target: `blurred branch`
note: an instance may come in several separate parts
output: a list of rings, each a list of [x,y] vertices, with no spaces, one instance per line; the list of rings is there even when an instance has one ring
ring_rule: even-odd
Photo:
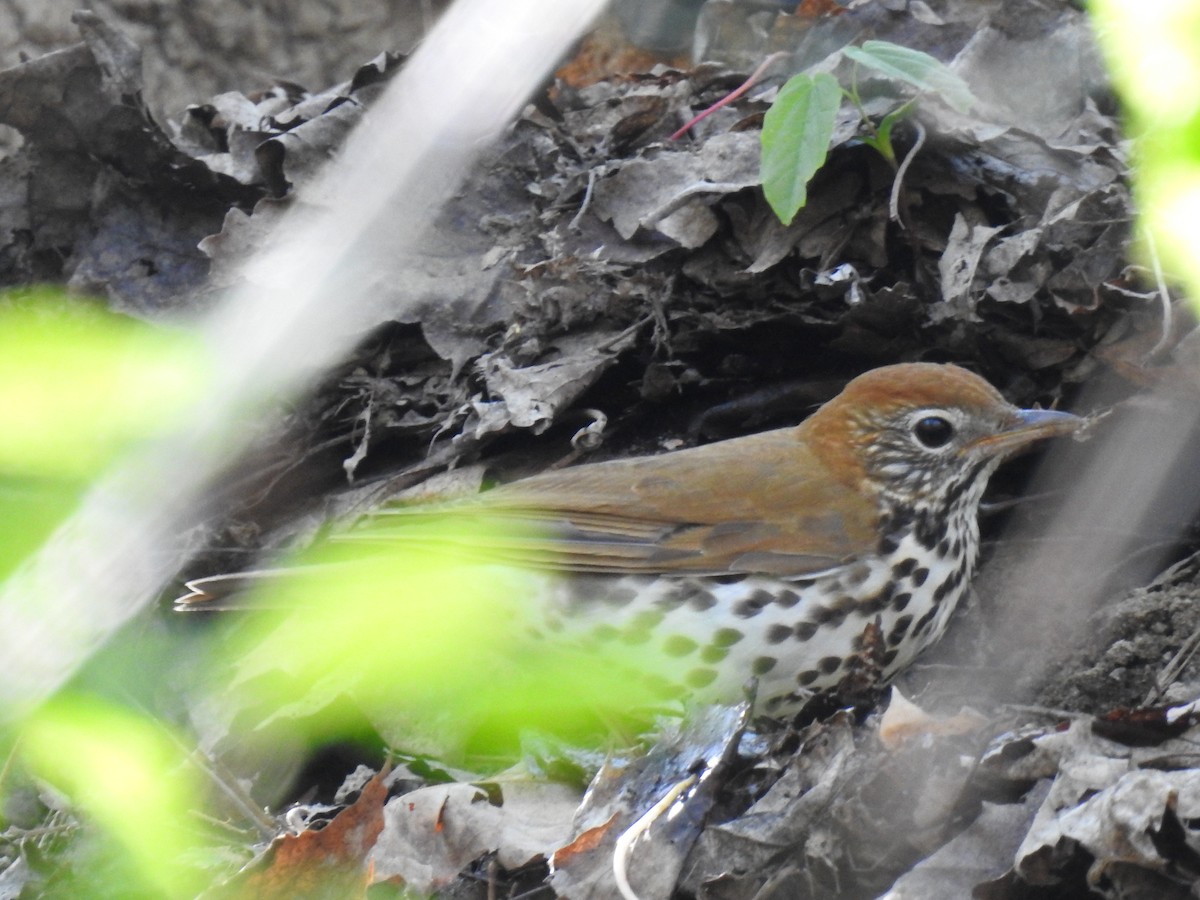
[[[372,258],[409,249],[444,200],[462,180],[473,160],[497,137],[554,64],[601,9],[601,0],[526,0],[498,5],[481,0],[461,0],[442,18],[332,166],[298,200],[270,250],[247,265],[246,287],[235,291],[203,327],[214,355],[223,362],[203,400],[187,413],[187,428],[122,464],[95,485],[73,517],[4,586],[0,598],[0,653],[8,671],[0,690],[0,715],[13,718],[45,698],[126,620],[153,601],[182,561],[176,537],[196,516],[209,481],[246,447],[257,423],[342,356],[378,315],[372,304]]]

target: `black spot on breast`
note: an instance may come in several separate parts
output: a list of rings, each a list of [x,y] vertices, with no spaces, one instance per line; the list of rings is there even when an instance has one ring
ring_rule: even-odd
[[[867,581],[871,573],[870,567],[866,565],[861,564],[853,567],[844,577],[845,585],[852,588],[860,586]]]
[[[629,623],[630,627],[641,629],[651,629],[656,627],[664,620],[664,614],[661,610],[653,609],[648,609],[639,612],[631,618]]]
[[[843,624],[848,614],[859,606],[856,600],[849,597],[842,597],[830,606],[817,606],[810,614],[813,620],[818,624],[836,628]]]
[[[941,585],[934,591],[934,603],[939,604],[947,597],[954,593],[962,585],[964,578],[964,572],[960,569],[951,573]]]
[[[974,465],[963,478],[955,482],[947,489],[944,499],[945,506],[952,506],[956,504],[966,490],[975,484],[988,464],[986,460]]]
[[[933,591],[933,603],[936,605],[942,603],[946,596],[950,593],[957,587],[957,580],[954,572]]]
[[[907,634],[909,628],[913,620],[912,614],[902,616],[895,622],[887,637],[887,642],[889,646],[895,646],[899,644]]]
[[[776,595],[775,602],[784,609],[794,607],[799,601],[799,594],[792,590],[783,590]]]
[[[698,590],[687,599],[687,605],[696,611],[701,612],[707,611],[716,605],[717,601],[715,597],[711,592],[704,590]]]
[[[950,583],[949,578],[936,587],[932,595],[932,600],[935,605],[941,603],[945,598],[948,592],[952,589]]]
[[[818,629],[818,625],[814,622],[808,621],[804,621],[796,624],[793,629],[797,639],[800,641],[806,641],[813,637]]]
[[[700,653],[700,660],[707,663],[716,663],[720,662],[727,657],[730,651],[728,647],[723,647],[710,645],[703,648]]]
[[[866,616],[870,616],[875,615],[882,611],[887,605],[886,601],[880,593],[862,602],[859,607],[859,611]]]
[[[649,609],[640,612],[631,618],[621,634],[621,639],[624,643],[632,645],[642,644],[647,642],[658,625],[662,622],[664,615],[660,609]]]
[[[816,589],[820,595],[826,596],[830,596],[838,594],[842,591],[844,586],[840,578],[830,577],[817,582]]]
[[[799,673],[796,678],[798,684],[802,686],[807,686],[815,682],[820,675],[818,671],[812,670],[808,670]]]
[[[639,596],[639,592],[633,588],[625,587],[616,587],[611,589],[602,595],[601,599],[606,605],[617,607],[627,605]]]
[[[895,553],[903,536],[912,526],[914,519],[914,511],[907,507],[897,507],[882,516],[880,522],[880,529],[883,536],[879,542],[878,549],[879,554],[886,556]]]
[[[915,570],[912,574],[912,583],[915,587],[919,587],[923,585],[927,579],[930,573],[930,569],[922,567]]]
[[[968,478],[959,480],[951,485],[945,494],[944,501],[947,506],[953,506],[974,478],[969,476]]]
[[[748,577],[748,573],[735,573],[733,574],[718,575],[711,577],[713,582],[723,585],[736,584],[744,580]]]
[[[719,628],[713,635],[712,646],[725,648],[733,645],[743,639],[744,633],[736,629],[728,628]]]
[[[841,597],[832,604],[833,607],[836,611],[849,613],[857,610],[860,606],[860,602],[857,598],[848,595]]]
[[[716,670],[709,668],[698,668],[689,671],[685,677],[685,682],[690,686],[694,688],[702,688],[712,683],[716,679],[717,675]]]
[[[668,586],[654,601],[656,606],[668,609],[673,609],[688,603],[699,594],[704,595],[709,593],[696,582],[691,580],[677,580],[669,582]]]
[[[932,513],[927,510],[922,510],[917,519],[914,534],[918,543],[925,549],[931,552],[935,550],[943,531],[937,527]]]
[[[792,635],[793,631],[792,627],[776,623],[770,626],[767,630],[765,635],[767,643],[774,644],[781,643]]]
[[[937,611],[936,607],[930,609],[916,621],[913,631],[914,634],[922,634],[928,629]]]
[[[890,649],[884,653],[881,661],[883,666],[885,669],[893,663],[898,655],[898,649]]]
[[[903,611],[912,599],[912,594],[908,592],[904,592],[895,596],[892,600],[891,607],[897,611]]]
[[[828,656],[822,658],[818,663],[818,668],[823,674],[830,675],[837,671],[841,666],[843,662],[843,658],[838,656]]]
[[[861,602],[858,607],[859,611],[863,614],[868,616],[876,614],[883,611],[891,601],[895,588],[895,582],[889,581],[877,594],[870,598]]]
[[[892,577],[898,580],[907,577],[913,572],[917,565],[917,559],[909,557],[903,560],[892,567]]]
[[[680,657],[688,655],[698,649],[698,645],[696,641],[681,635],[670,635],[663,643],[663,651],[668,655],[674,657]]]
[[[752,618],[760,613],[764,607],[772,602],[774,596],[766,590],[758,589],[749,596],[735,604],[733,608],[734,615],[740,618]]]
[[[661,696],[668,698],[677,698],[685,692],[683,686],[679,684],[668,680],[660,675],[651,674],[644,677],[644,682],[651,691]]]
[[[771,671],[777,665],[777,658],[762,656],[755,659],[751,666],[751,670],[754,675],[759,676],[763,675]]]
[[[572,600],[582,603],[603,603],[614,606],[625,605],[639,595],[638,591],[628,586],[615,586],[612,577],[579,576],[572,579],[570,586]]]

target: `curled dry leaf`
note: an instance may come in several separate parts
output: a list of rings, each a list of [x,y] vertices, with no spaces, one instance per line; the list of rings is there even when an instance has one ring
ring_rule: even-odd
[[[967,735],[976,732],[988,725],[989,720],[978,712],[965,708],[951,716],[936,716],[928,713],[906,698],[897,687],[893,687],[889,704],[880,721],[878,737],[886,748],[895,749],[911,738],[925,736]]]

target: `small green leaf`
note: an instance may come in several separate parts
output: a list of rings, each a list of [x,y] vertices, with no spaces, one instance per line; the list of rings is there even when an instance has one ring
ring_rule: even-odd
[[[897,163],[891,137],[895,124],[908,116],[912,109],[912,101],[909,101],[886,115],[881,121],[877,128],[874,136],[866,136],[862,138],[863,142],[875,149],[894,167]]]
[[[775,102],[765,116],[762,133],[761,173],[764,193],[774,212],[785,225],[789,224],[806,201],[808,182],[825,161],[842,95],[841,89],[834,76],[824,73],[813,75],[800,74],[789,80],[781,90]]]
[[[842,52],[851,59],[886,76],[911,85],[921,90],[937,94],[959,112],[967,112],[976,101],[965,81],[946,67],[943,63],[926,53],[883,41],[867,41],[860,47],[845,47]]]

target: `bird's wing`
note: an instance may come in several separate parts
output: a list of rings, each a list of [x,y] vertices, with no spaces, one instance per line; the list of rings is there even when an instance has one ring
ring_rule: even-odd
[[[566,571],[610,573],[725,574],[769,574],[798,577],[835,566],[875,549],[878,515],[875,503],[851,478],[835,479],[796,436],[796,429],[784,429],[660,456],[612,461],[546,473],[493,490],[468,505],[447,508],[395,507],[373,516],[365,529],[344,536],[369,542],[458,542],[481,558]]]

